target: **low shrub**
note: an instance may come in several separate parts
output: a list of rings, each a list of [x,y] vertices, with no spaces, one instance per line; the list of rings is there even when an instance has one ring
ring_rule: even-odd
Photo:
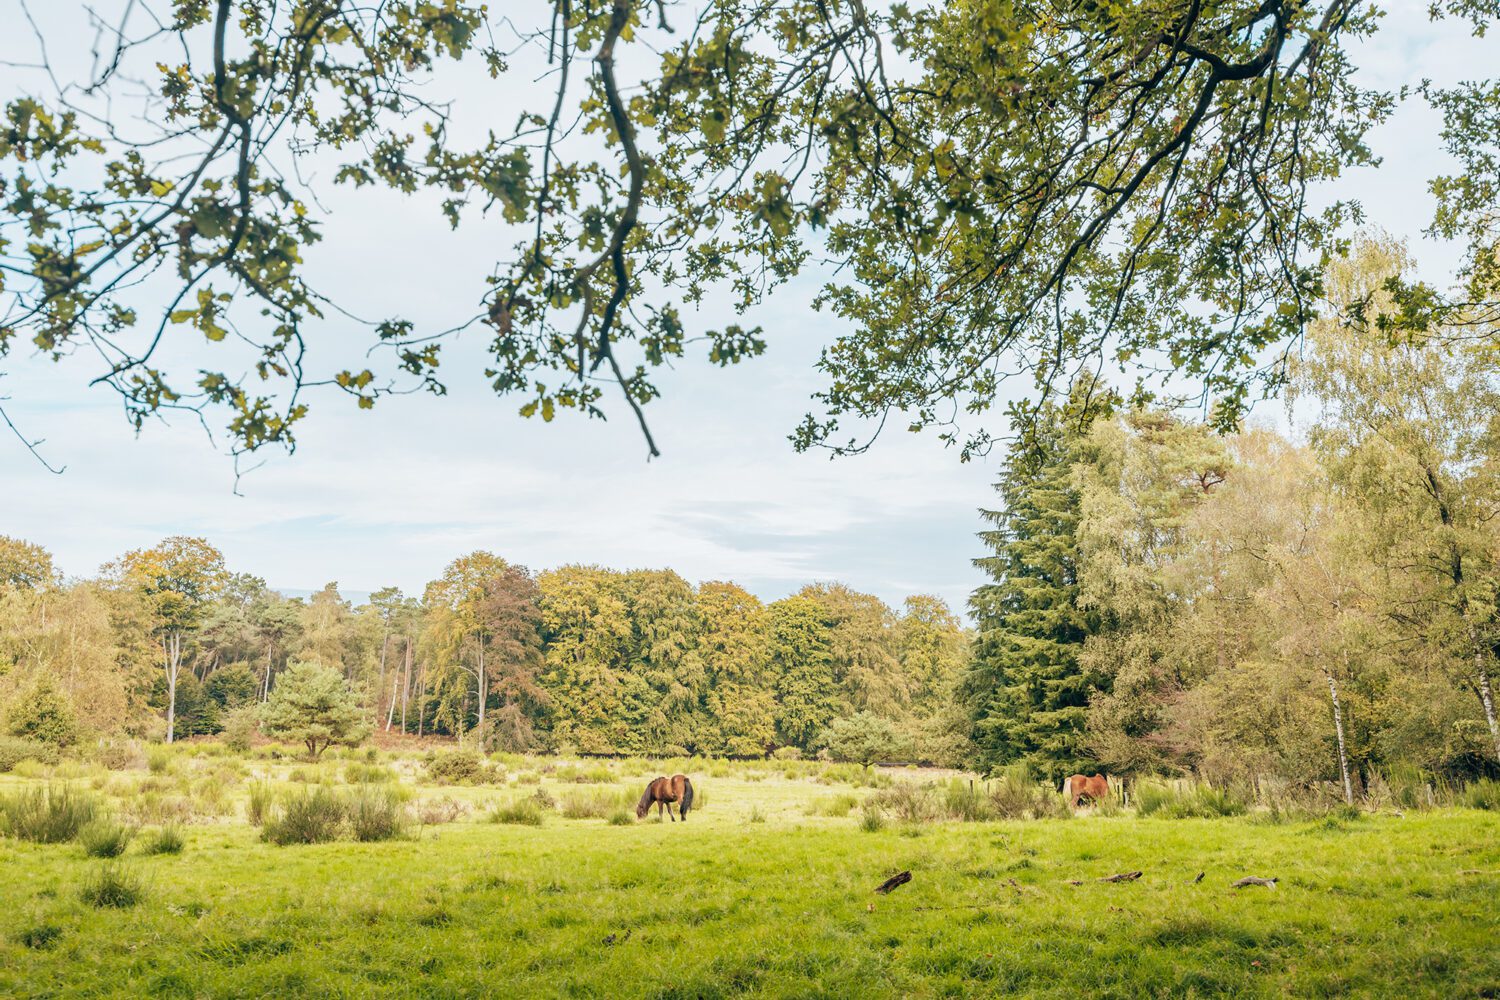
[[[886,818],[879,806],[872,802],[867,800],[862,807],[860,825],[862,830],[869,832],[878,832],[886,827]]]
[[[432,754],[426,761],[426,768],[430,777],[437,782],[452,784],[478,784],[492,780],[493,769],[478,751],[465,749]]]
[[[609,815],[608,820],[609,825],[618,826],[630,825],[633,821],[633,813],[628,809],[621,808],[616,810]]]
[[[168,823],[143,836],[141,842],[142,852],[147,855],[179,855],[185,847],[185,839],[179,827],[174,823]]]
[[[806,810],[809,815],[813,815],[839,818],[847,816],[859,803],[859,797],[851,793],[841,793],[808,804]]]
[[[944,817],[942,801],[931,787],[919,785],[913,782],[901,782],[876,793],[866,800],[867,806],[872,806],[904,823],[919,823],[933,821]]]
[[[163,775],[175,770],[176,756],[173,750],[168,745],[160,744],[153,744],[146,747],[146,757],[148,769],[152,774]]]
[[[1137,813],[1142,816],[1157,816],[1171,819],[1194,818],[1208,818],[1243,815],[1247,810],[1247,805],[1243,798],[1231,790],[1206,784],[1188,783],[1173,785],[1155,781],[1141,781],[1135,787],[1135,801]]]
[[[139,743],[132,740],[110,740],[102,743],[97,751],[96,758],[102,766],[112,771],[141,770],[147,768],[147,758]]]
[[[97,908],[131,908],[143,899],[144,891],[141,880],[117,862],[107,860],[85,882],[80,892],[80,897],[84,902]]]
[[[109,819],[97,818],[86,825],[79,831],[78,838],[87,856],[99,858],[114,858],[123,854],[127,848],[133,835],[133,831],[118,822]]]
[[[41,843],[63,843],[73,840],[84,826],[90,823],[100,811],[95,797],[63,785],[49,786],[23,789],[0,800],[0,832],[24,840]]]
[[[948,817],[957,820],[971,822],[992,820],[995,816],[997,811],[991,796],[986,794],[982,786],[976,787],[972,781],[965,781],[955,778],[943,785],[940,792],[942,807]]]
[[[604,818],[617,809],[626,809],[634,804],[635,796],[626,791],[614,789],[595,788],[583,790],[567,790],[561,794],[560,807],[563,816],[569,819]]]
[[[438,825],[450,823],[467,814],[470,808],[468,804],[447,796],[420,800],[411,811],[417,822],[423,825]]]
[[[766,816],[758,806],[752,806],[747,818],[747,821],[752,824],[760,824],[766,822]]]
[[[345,801],[331,790],[320,785],[286,797],[273,814],[265,819],[262,828],[262,837],[265,841],[283,846],[293,844],[313,844],[331,841],[338,837],[348,811]]]
[[[584,766],[585,765],[559,767],[554,774],[555,780],[562,783],[595,784],[613,784],[616,780],[616,774],[610,767],[602,765]]]
[[[495,823],[538,826],[543,825],[545,813],[542,807],[533,795],[496,806],[488,815],[488,821]]]
[[[535,771],[525,771],[516,775],[516,783],[522,785],[539,785],[541,781],[541,775]]]
[[[344,781],[350,784],[370,784],[394,782],[397,777],[396,773],[391,769],[382,765],[356,762],[348,764],[344,767],[343,773]]]
[[[406,833],[409,820],[404,804],[404,797],[397,788],[365,786],[356,791],[349,797],[346,807],[346,816],[351,833],[355,840],[363,842],[383,841],[402,836]]]
[[[60,752],[56,746],[29,738],[0,734],[0,773],[10,773],[23,761],[34,761],[42,764],[55,765],[60,761]]]
[[[250,751],[259,729],[259,704],[246,704],[229,711],[224,718],[223,740],[226,747],[236,753],[243,754]]]
[[[274,806],[276,799],[276,789],[269,781],[256,781],[249,784],[246,811],[247,820],[254,826],[262,826]]]
[[[1487,779],[1473,782],[1463,790],[1462,803],[1470,808],[1492,811],[1500,811],[1500,782]]]
[[[772,754],[773,759],[781,761],[797,761],[802,759],[802,752],[798,747],[792,746],[784,746],[776,749]]]

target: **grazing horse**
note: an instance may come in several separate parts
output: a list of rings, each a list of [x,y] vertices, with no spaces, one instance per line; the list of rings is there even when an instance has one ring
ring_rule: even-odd
[[[658,818],[664,807],[669,820],[676,821],[672,814],[671,803],[678,803],[679,816],[684,821],[691,808],[694,796],[692,784],[686,775],[676,774],[670,778],[659,777],[650,782],[637,805],[637,819],[644,818],[653,803],[658,805]]]
[[[1073,775],[1063,781],[1062,792],[1070,808],[1077,808],[1083,799],[1087,799],[1092,803],[1097,803],[1109,794],[1108,780],[1104,775],[1096,773],[1092,778],[1081,775]]]

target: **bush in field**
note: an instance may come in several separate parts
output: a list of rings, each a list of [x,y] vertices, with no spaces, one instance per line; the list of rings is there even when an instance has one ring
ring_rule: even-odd
[[[82,828],[94,819],[99,810],[97,800],[92,796],[61,785],[23,789],[0,800],[0,832],[24,840],[41,843],[63,843],[73,840]]]
[[[1135,788],[1136,811],[1139,815],[1173,819],[1192,818],[1208,818],[1242,815],[1248,810],[1244,800],[1230,790],[1218,788],[1205,784],[1194,784],[1181,788],[1154,781],[1142,781]]]
[[[860,827],[867,832],[877,832],[885,828],[886,822],[884,814],[878,805],[868,800],[862,805]]]
[[[337,839],[347,813],[346,802],[332,790],[320,786],[287,796],[274,814],[264,819],[261,836],[265,841],[279,845],[323,843]]]
[[[113,858],[122,855],[127,848],[133,835],[133,831],[114,820],[99,818],[90,822],[79,831],[78,839],[87,856],[99,858]]]
[[[147,767],[147,759],[140,745],[133,740],[121,739],[111,739],[101,745],[96,754],[96,758],[100,765],[112,771],[139,770]]]
[[[1462,800],[1464,804],[1470,808],[1494,811],[1500,811],[1500,782],[1492,780],[1480,780],[1471,784],[1465,789]]]
[[[775,760],[782,761],[799,761],[802,757],[802,752],[798,747],[792,746],[785,746],[777,748],[772,754],[772,756]]]
[[[351,784],[374,784],[394,782],[398,775],[391,769],[381,765],[355,762],[345,765],[343,772],[344,782]]]
[[[63,749],[77,742],[79,732],[75,714],[70,703],[50,683],[41,682],[13,702],[7,714],[7,730],[12,735]]]
[[[269,781],[255,781],[248,786],[248,795],[246,811],[248,821],[254,826],[262,826],[272,811],[276,798],[276,792],[274,787]]]
[[[151,774],[160,775],[169,773],[174,767],[176,760],[176,755],[171,747],[161,744],[156,744],[148,747],[146,751],[147,766]]]
[[[907,823],[920,823],[936,820],[943,817],[942,803],[932,788],[911,782],[897,782],[890,788],[879,791],[866,800],[866,805],[875,807],[898,820]]]
[[[423,825],[439,825],[452,822],[469,812],[469,806],[465,803],[446,796],[420,800],[415,806],[412,811],[417,822]]]
[[[615,811],[632,807],[636,799],[636,795],[624,790],[598,788],[582,790],[567,790],[561,794],[560,807],[563,817],[570,819],[593,818],[605,818]]]
[[[630,825],[634,822],[632,810],[622,808],[611,813],[608,818],[609,825],[620,826],[625,826]]]
[[[543,825],[545,813],[543,807],[534,795],[497,806],[488,814],[489,821],[495,823],[538,826]]]
[[[491,767],[478,751],[469,748],[432,754],[425,763],[429,775],[436,781],[449,784],[479,784],[491,780],[493,772]]]
[[[227,712],[224,717],[224,727],[222,735],[226,746],[236,753],[247,753],[253,745],[253,740],[258,731],[260,712],[258,704],[243,704]]]
[[[840,793],[840,794],[825,798],[809,803],[806,809],[807,814],[837,818],[846,817],[859,803],[859,797],[851,793]]]
[[[367,737],[371,729],[355,697],[337,671],[316,664],[296,663],[288,667],[281,675],[269,699],[261,710],[261,726],[270,737],[294,739],[306,746],[309,757],[316,759],[331,745],[358,745]]]
[[[554,774],[555,780],[562,783],[593,784],[614,784],[616,777],[614,771],[606,765],[584,766],[570,766],[559,767]]]
[[[366,786],[353,792],[348,799],[346,815],[351,834],[356,841],[367,842],[393,839],[405,834],[409,820],[404,804],[404,797],[397,788]]]
[[[21,761],[32,760],[44,764],[56,764],[60,758],[60,752],[56,746],[32,739],[7,735],[0,735],[0,773],[10,773]]]
[[[179,855],[185,847],[185,840],[179,827],[174,823],[168,823],[144,836],[141,841],[142,853],[149,855]]]
[[[868,712],[861,712],[849,717],[833,721],[819,738],[829,757],[836,762],[858,764],[867,769],[871,764],[890,759],[900,753],[902,740],[894,726],[887,720]]]
[[[83,901],[97,908],[129,908],[135,906],[145,894],[140,879],[116,862],[104,862],[83,885],[80,896]]]

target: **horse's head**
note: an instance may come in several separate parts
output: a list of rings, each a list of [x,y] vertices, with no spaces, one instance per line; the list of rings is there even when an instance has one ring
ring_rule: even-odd
[[[637,805],[636,814],[638,819],[644,818],[647,814],[651,805],[654,800],[653,790],[656,785],[656,780],[649,781],[644,792]]]

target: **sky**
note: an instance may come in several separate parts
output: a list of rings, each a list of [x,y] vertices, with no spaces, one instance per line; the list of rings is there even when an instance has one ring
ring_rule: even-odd
[[[815,272],[800,277],[742,319],[714,299],[687,320],[703,328],[735,321],[764,326],[769,346],[764,357],[725,372],[691,361],[660,377],[663,397],[647,409],[662,456],[650,462],[629,413],[614,405],[608,423],[565,415],[550,424],[515,416],[516,401],[495,398],[486,386],[482,335],[446,347],[447,396],[385,399],[368,413],[333,395],[316,397],[294,455],[275,454],[238,481],[228,452],[188,419],[150,424],[137,437],[109,389],[86,387],[95,371],[73,358],[57,364],[18,352],[0,361],[0,391],[7,413],[64,474],[50,474],[12,437],[0,436],[0,532],[44,544],[67,574],[89,575],[110,558],[173,534],[203,535],[224,551],[229,566],[293,594],[336,581],[347,597],[394,584],[415,595],[457,555],[484,548],[538,571],[576,561],[618,568],[671,567],[692,581],[731,579],[772,600],[811,582],[840,580],[898,606],[908,593],[935,593],[959,610],[982,577],[970,561],[981,553],[979,507],[992,506],[1001,453],[966,464],[933,436],[888,431],[869,454],[843,459],[794,452],[787,438],[822,382],[812,367],[820,349],[842,331],[838,320],[811,307],[823,276]],[[451,232],[430,203],[323,187],[334,218],[308,264],[337,299],[364,315],[400,314],[434,328],[468,314],[494,258],[514,240],[503,224],[486,222]],[[1432,207],[1425,181],[1444,168],[1434,113],[1413,101],[1372,136],[1384,166],[1346,178],[1337,195],[1363,199],[1371,224],[1408,239],[1426,276],[1440,281],[1457,259],[1456,250],[1421,237]],[[1359,58],[1370,83],[1391,89],[1429,77],[1442,81],[1483,74],[1489,54],[1457,22],[1428,23],[1423,2],[1403,0]],[[0,39],[0,60],[27,60],[32,40],[15,31]],[[317,334],[331,348],[362,334],[334,320]],[[0,23],[15,24],[20,0],[0,0]],[[1284,421],[1275,402],[1262,405],[1257,420]],[[0,70],[0,95],[14,89],[18,71]],[[42,22],[66,4],[43,5]]]

